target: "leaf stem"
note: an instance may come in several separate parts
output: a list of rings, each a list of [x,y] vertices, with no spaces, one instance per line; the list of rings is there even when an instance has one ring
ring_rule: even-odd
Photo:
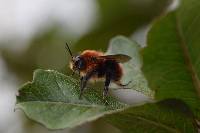
[[[188,50],[187,46],[183,33],[180,23],[178,16],[176,14],[175,18],[176,16],[176,29],[178,34],[177,34],[179,39],[181,48],[182,48],[183,54],[185,61],[188,70],[191,75],[193,83],[193,84],[196,90],[199,97],[200,97],[200,82],[196,71],[195,70],[195,69],[192,64],[192,63]]]

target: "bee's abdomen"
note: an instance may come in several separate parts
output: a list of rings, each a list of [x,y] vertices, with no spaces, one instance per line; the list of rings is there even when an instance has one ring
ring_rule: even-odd
[[[105,62],[99,65],[99,69],[97,70],[98,72],[98,76],[99,78],[103,77],[107,74],[109,75],[112,81],[119,81],[121,79],[122,75],[123,74],[122,69],[119,63],[114,60],[105,60]]]

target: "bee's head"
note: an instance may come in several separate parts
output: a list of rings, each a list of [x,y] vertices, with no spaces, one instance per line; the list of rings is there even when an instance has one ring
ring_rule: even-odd
[[[76,56],[73,56],[71,51],[68,45],[66,43],[66,49],[67,47],[69,54],[70,52],[71,58],[70,67],[74,73],[75,72],[77,71],[80,72],[80,70],[84,68],[85,64],[85,63],[84,59],[79,56],[80,55]]]
[[[85,65],[84,60],[84,59],[79,56],[73,56],[70,64],[70,68],[74,71],[79,71],[84,68],[84,63]]]

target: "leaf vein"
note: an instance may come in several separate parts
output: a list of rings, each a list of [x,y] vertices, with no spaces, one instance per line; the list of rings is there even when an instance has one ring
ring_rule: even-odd
[[[192,78],[193,84],[197,92],[199,97],[200,97],[200,82],[197,74],[194,67],[193,66],[188,50],[185,39],[183,33],[182,29],[181,28],[181,24],[180,24],[178,16],[176,16],[176,27],[177,33],[180,43],[181,49],[182,47],[183,54],[185,61],[187,67],[189,72],[190,73]]]

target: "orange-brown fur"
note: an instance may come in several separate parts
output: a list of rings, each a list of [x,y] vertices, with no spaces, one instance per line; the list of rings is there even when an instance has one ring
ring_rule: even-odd
[[[103,60],[97,60],[96,62],[92,61],[92,57],[104,56],[102,55],[105,55],[101,52],[93,50],[86,50],[82,52],[80,56],[84,58],[86,62],[86,68],[83,70],[81,70],[81,74],[82,76],[86,74],[86,73],[90,71],[96,67],[97,67],[98,64],[103,62]],[[91,77],[94,78],[98,78],[96,77]]]
[[[80,55],[80,57],[83,57],[86,63],[86,65],[85,69],[81,70],[80,72],[81,76],[85,76],[87,72],[91,71],[92,70],[100,65],[103,65],[107,59],[98,59],[94,61],[92,60],[93,56],[94,58],[99,56],[103,56],[105,54],[103,53],[98,51],[92,50],[87,50],[83,51]],[[116,80],[114,82],[118,84],[120,83],[120,80],[123,74],[123,71],[121,65],[118,63],[116,67],[117,68],[116,71]],[[105,77],[98,77],[97,75],[93,75],[90,80],[90,81],[99,80]]]

